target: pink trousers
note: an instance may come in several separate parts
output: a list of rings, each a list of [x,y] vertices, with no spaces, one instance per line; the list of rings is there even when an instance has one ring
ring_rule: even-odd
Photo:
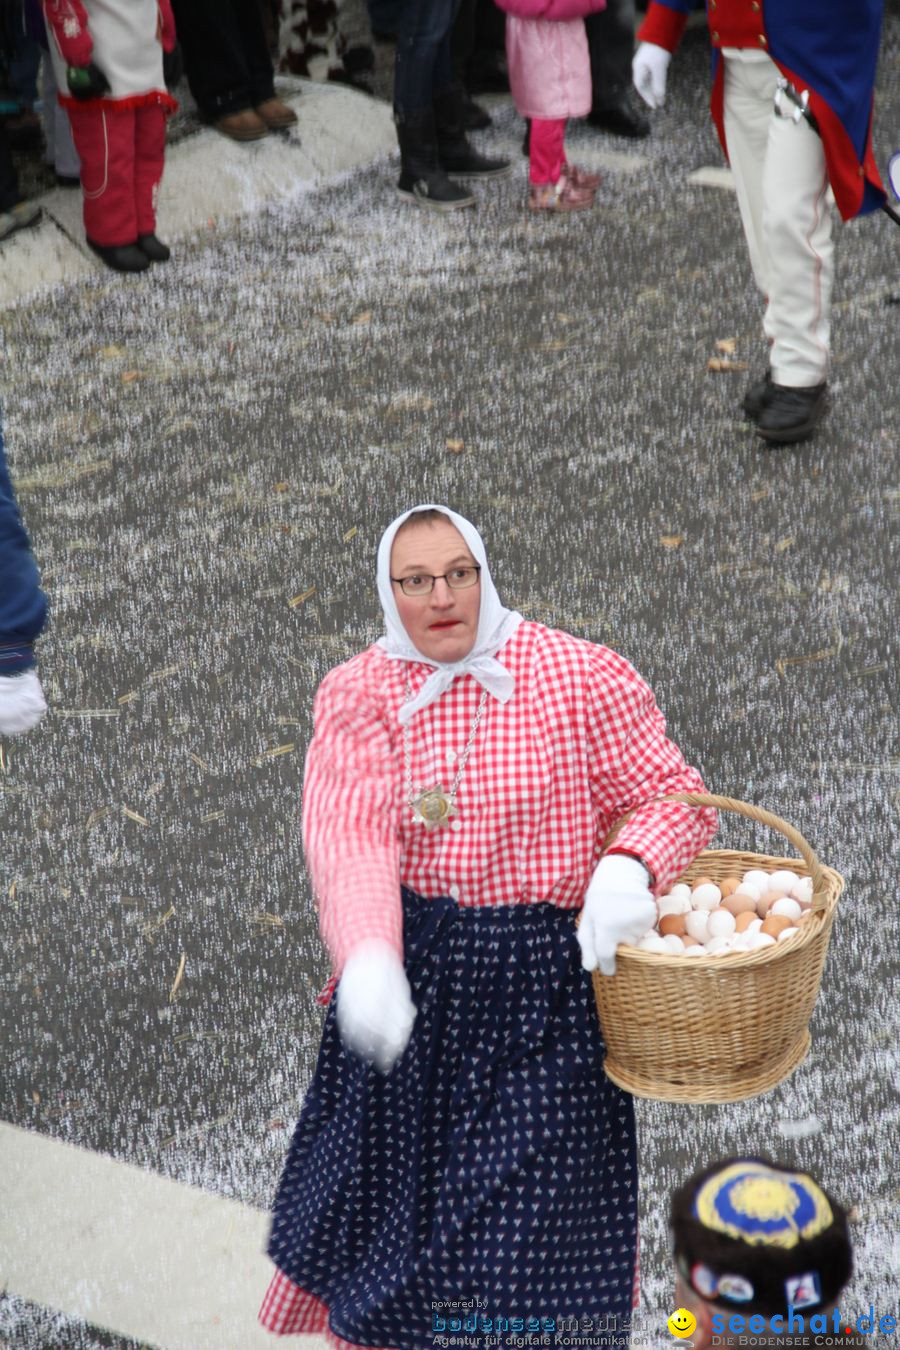
[[[554,184],[558,182],[565,161],[564,142],[567,118],[543,119],[534,118],[531,122],[529,149],[529,176],[531,184]]]

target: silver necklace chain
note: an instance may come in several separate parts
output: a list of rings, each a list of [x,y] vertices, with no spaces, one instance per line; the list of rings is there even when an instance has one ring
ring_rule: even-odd
[[[467,742],[459,758],[459,765],[450,789],[449,797],[450,813],[455,815],[456,794],[471,751],[473,743],[482,719],[489,692],[485,689],[482,694],[471,728]],[[426,790],[420,787],[414,795],[412,784],[411,747],[409,723],[404,725],[404,748],[406,795],[407,804],[413,809],[416,799]],[[410,701],[411,689],[410,675],[407,668],[405,684],[406,702]],[[414,813],[413,820],[420,820],[419,816]],[[443,791],[442,784],[437,786]]]

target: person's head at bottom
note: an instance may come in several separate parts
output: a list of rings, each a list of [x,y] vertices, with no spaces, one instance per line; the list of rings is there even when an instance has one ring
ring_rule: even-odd
[[[846,1323],[835,1317],[840,1293],[852,1275],[852,1253],[845,1210],[810,1175],[758,1158],[733,1157],[717,1163],[694,1175],[673,1194],[670,1218],[676,1268],[675,1307],[690,1314],[674,1324],[673,1335],[688,1339],[694,1347],[780,1343],[819,1345],[823,1334],[843,1340]]]

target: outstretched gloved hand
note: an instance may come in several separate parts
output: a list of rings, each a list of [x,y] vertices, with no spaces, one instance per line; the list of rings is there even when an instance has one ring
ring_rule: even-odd
[[[598,968],[603,975],[615,975],[615,951],[620,943],[636,944],[656,922],[657,914],[656,904],[649,889],[649,873],[640,861],[624,854],[609,854],[600,859],[589,884],[577,933],[584,969],[591,971]]]
[[[34,668],[17,674],[0,677],[0,734],[13,736],[28,731],[37,725],[48,709],[39,679]]]
[[[640,42],[632,62],[633,85],[641,97],[652,109],[663,107],[666,95],[667,73],[672,53],[659,45],[649,42]]]
[[[337,1021],[343,1043],[363,1058],[373,1063],[383,1073],[387,1073],[406,1048],[416,1014],[403,964],[393,947],[382,939],[371,939],[357,946],[346,961],[337,989]]]

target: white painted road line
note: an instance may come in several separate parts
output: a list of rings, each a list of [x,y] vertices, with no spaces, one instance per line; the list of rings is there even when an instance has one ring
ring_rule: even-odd
[[[268,1214],[95,1153],[0,1122],[0,1288],[105,1329],[168,1350],[273,1350],[281,1341],[260,1328],[255,1317],[273,1269],[264,1252],[269,1223]],[[324,1338],[308,1337],[291,1339],[306,1350],[325,1350]]]

